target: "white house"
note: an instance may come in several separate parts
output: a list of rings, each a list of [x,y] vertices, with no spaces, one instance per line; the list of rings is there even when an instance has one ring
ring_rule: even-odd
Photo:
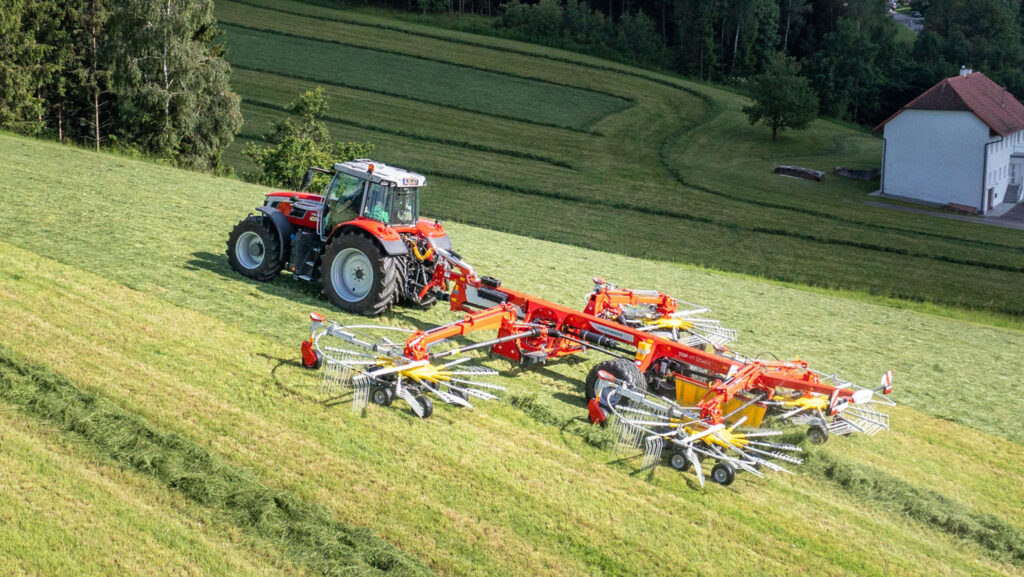
[[[1016,203],[1020,201],[1021,184],[1024,179],[1024,106],[1011,94],[981,73],[963,68],[958,76],[943,80],[913,100],[874,129],[883,131],[882,194],[950,206],[986,214],[1002,203]]]

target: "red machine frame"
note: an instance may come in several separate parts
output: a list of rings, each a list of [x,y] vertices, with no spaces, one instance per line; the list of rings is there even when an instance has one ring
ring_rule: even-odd
[[[710,424],[723,423],[722,407],[739,393],[760,393],[763,401],[774,399],[778,388],[793,391],[803,395],[818,394],[829,396],[829,412],[841,403],[851,401],[856,391],[825,383],[801,361],[779,362],[737,360],[724,354],[724,349],[706,351],[651,334],[598,315],[607,312],[621,314],[621,305],[652,305],[659,314],[668,315],[677,310],[676,301],[663,293],[617,289],[595,279],[597,286],[582,312],[504,287],[497,280],[477,276],[471,267],[444,250],[432,280],[423,290],[423,295],[432,289],[448,295],[451,310],[469,313],[462,320],[426,331],[417,331],[406,341],[405,356],[413,360],[435,359],[462,351],[490,346],[492,352],[515,361],[540,362],[593,349],[621,357],[631,357],[642,374],[657,361],[668,360],[698,368],[711,377],[709,383],[675,372],[673,377],[709,389],[699,404],[701,418]],[[429,347],[441,341],[481,330],[498,330],[497,339],[432,354]]]

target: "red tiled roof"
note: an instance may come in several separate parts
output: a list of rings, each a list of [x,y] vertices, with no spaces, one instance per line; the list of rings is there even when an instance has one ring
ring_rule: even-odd
[[[980,72],[974,72],[965,76],[960,76],[944,79],[874,128],[876,132],[902,112],[909,109],[926,110],[970,111],[991,129],[992,133],[1002,136],[1007,136],[1024,129],[1024,106],[1011,94]]]

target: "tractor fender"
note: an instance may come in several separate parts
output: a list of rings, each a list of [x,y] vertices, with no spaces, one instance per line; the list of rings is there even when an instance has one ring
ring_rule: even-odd
[[[272,224],[278,235],[280,248],[280,258],[282,263],[289,261],[291,239],[294,233],[294,226],[282,212],[278,209],[266,206],[260,206],[255,209],[264,215]]]
[[[388,256],[401,256],[409,253],[404,242],[399,235],[378,221],[360,218],[335,227],[326,241],[328,242],[337,235],[350,230],[358,229],[364,232],[382,248]]]
[[[432,247],[452,251],[452,242],[439,221],[421,217],[416,224],[416,231],[417,235],[425,239]]]
[[[440,248],[448,251],[452,251],[453,245],[451,239],[446,235],[442,236],[436,237],[426,237],[427,242],[434,248]]]

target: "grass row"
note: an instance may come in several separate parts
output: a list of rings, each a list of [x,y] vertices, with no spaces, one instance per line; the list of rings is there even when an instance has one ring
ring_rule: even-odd
[[[323,116],[324,120],[329,122],[336,126],[348,126],[411,139],[418,141],[445,145],[478,152],[483,152],[516,158],[539,161],[560,168],[574,168],[569,162],[562,160],[528,152],[521,152],[517,150],[501,148],[454,139],[426,135],[401,129],[391,129],[362,122],[348,120],[328,114]],[[245,104],[251,106],[281,113],[288,114],[287,107],[260,101],[246,100]]]
[[[0,401],[0,548],[0,565],[5,575],[63,575],[107,577],[114,575],[194,575],[225,576],[244,575],[274,576],[309,575],[305,566],[288,563],[271,544],[252,538],[233,525],[213,516],[209,510],[179,496],[152,478],[130,471],[103,457],[84,444]]]
[[[954,498],[926,489],[913,486],[895,477],[849,462],[841,457],[822,451],[815,451],[807,464],[807,472],[826,479],[840,487],[845,492],[863,501],[871,502],[890,510],[898,511],[916,521],[968,541],[976,542],[985,551],[996,558],[1024,567],[1024,531],[994,515],[970,511]]]
[[[93,445],[103,454],[122,466],[154,478],[191,501],[216,511],[242,529],[279,544],[294,561],[302,563],[319,575],[367,576],[378,575],[412,576],[433,574],[420,564],[370,532],[337,522],[325,509],[288,493],[270,488],[248,474],[234,470],[204,448],[176,434],[159,431],[140,418],[97,395],[83,393],[69,380],[43,367],[28,363],[0,345],[0,398],[32,417],[47,422]]]
[[[221,23],[231,49],[228,59],[233,66],[251,69],[266,69],[278,72],[303,70],[307,79],[367,89],[389,95],[395,95],[542,124],[585,130],[602,118],[629,105],[627,101],[610,95],[489,71],[394,52],[350,46],[336,41],[319,40],[235,24]]]

